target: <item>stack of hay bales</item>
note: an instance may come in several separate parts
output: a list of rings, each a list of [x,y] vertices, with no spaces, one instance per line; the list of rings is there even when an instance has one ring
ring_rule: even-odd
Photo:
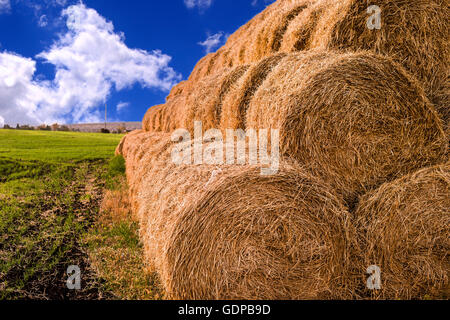
[[[420,81],[428,97],[437,108],[443,117],[447,126],[450,120],[450,112],[448,108],[450,103],[449,86],[450,53],[448,44],[450,40],[450,4],[445,0],[379,0],[376,4],[381,10],[381,30],[370,30],[367,26],[369,1],[353,0],[278,0],[229,37],[227,43],[215,53],[209,54],[197,64],[187,82],[184,94],[204,77],[222,72],[228,68],[255,63],[264,58],[280,52],[294,52],[314,49],[354,51],[365,50],[391,57],[394,61],[402,65],[406,70]]]
[[[382,183],[425,166],[432,165],[442,160],[447,150],[447,139],[443,131],[441,121],[435,110],[425,96],[421,87],[404,69],[389,58],[365,52],[341,54],[330,52],[310,52],[289,55],[278,64],[255,93],[245,112],[247,127],[280,129],[280,144],[283,154],[296,159],[329,182],[347,201],[352,201],[359,195],[378,186]]]
[[[381,30],[368,30],[367,25],[369,3],[357,0],[278,0],[237,31],[222,48],[200,60],[188,79],[173,88],[165,104],[149,109],[143,120],[143,130],[126,136],[116,150],[126,158],[133,210],[139,219],[147,260],[159,273],[169,298],[182,299],[274,299],[379,298],[424,298],[427,294],[441,297],[449,285],[449,172],[448,159],[448,123],[449,4],[443,0],[379,0],[382,21]],[[224,133],[229,129],[279,129],[282,158],[279,172],[271,176],[261,176],[259,165],[189,164],[175,165],[171,159],[173,146],[169,135],[180,127],[194,133],[194,121],[202,121],[203,131],[216,128]],[[366,268],[375,264],[382,269],[382,290],[373,292],[365,288]],[[184,150],[191,150],[193,141],[183,143]],[[204,142],[205,151],[214,142]]]
[[[185,128],[193,132],[193,124],[196,119],[202,120],[204,130],[218,127],[222,117],[222,106],[224,97],[228,94],[230,87],[242,77],[247,70],[249,66],[244,65],[226,70],[226,72],[205,77],[200,80],[195,84],[195,88],[189,88],[183,85],[184,94],[179,87],[175,87],[169,96],[166,104],[157,106],[150,108],[144,117],[143,122],[144,130],[148,132],[171,132],[179,128]],[[174,96],[174,91],[178,93]]]
[[[283,163],[278,174],[273,176],[261,176],[259,165],[177,165],[172,162],[172,143],[169,134],[140,132],[137,143],[126,138],[123,154],[127,159],[127,165],[139,174],[128,175],[130,187],[135,196],[137,205],[134,209],[140,222],[142,237],[146,254],[152,267],[157,270],[170,298],[179,299],[294,299],[349,298],[351,294],[346,282],[349,277],[349,251],[355,236],[350,221],[350,215],[337,195],[319,179],[311,175],[294,163]],[[184,143],[181,149],[193,149],[194,141]],[[145,156],[140,157],[142,148],[146,150]],[[203,146],[204,151],[208,149],[208,143]]]

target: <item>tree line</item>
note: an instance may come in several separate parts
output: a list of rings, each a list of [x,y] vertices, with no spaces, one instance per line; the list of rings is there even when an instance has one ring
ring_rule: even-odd
[[[7,124],[3,125],[3,129],[16,130],[34,130],[49,131],[72,132],[78,132],[82,131],[80,129],[76,129],[70,128],[66,125],[61,125],[54,123],[56,124],[49,125],[43,124],[38,126],[24,125],[20,125],[18,124],[14,127]],[[116,129],[111,132],[111,131],[105,128],[100,129],[99,132],[104,133],[126,133],[127,131],[125,127],[121,127],[117,129]]]

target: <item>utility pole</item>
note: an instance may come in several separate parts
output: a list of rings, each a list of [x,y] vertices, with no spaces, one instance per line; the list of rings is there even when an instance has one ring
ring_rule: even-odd
[[[107,128],[107,105],[105,102],[105,131]]]

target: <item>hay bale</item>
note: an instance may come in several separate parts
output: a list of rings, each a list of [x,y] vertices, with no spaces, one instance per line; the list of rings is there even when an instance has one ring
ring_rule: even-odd
[[[346,286],[349,264],[349,240],[345,237],[352,233],[348,214],[339,200],[322,183],[299,169],[285,167],[274,177],[262,177],[258,168],[248,167],[225,173],[210,185],[205,193],[182,211],[173,231],[167,251],[167,264],[169,272],[163,281],[174,299],[315,299],[350,298],[351,292]]]
[[[236,101],[242,93],[245,84],[248,80],[247,74],[251,71],[247,69],[246,73],[239,79],[229,87],[228,93],[223,97],[221,107],[221,115],[219,125],[219,129],[223,130],[230,129],[239,129],[239,125],[244,122],[239,116]],[[250,69],[254,67],[252,64],[249,68]]]
[[[395,61],[401,64],[413,75],[418,79],[423,86],[428,97],[436,106],[448,125],[449,119],[450,90],[448,90],[450,63],[450,52],[449,48],[450,36],[450,3],[446,0],[382,0],[375,3],[382,11],[382,24],[380,30],[368,30],[367,25],[368,15],[367,11],[368,5],[365,1],[351,0],[346,0],[333,11],[336,18],[331,21],[324,21],[314,36],[315,44],[311,47],[345,50],[369,50],[373,52],[389,56]],[[322,0],[326,6],[331,4],[334,0]],[[326,14],[322,19],[327,19]]]
[[[211,69],[208,71],[214,73],[218,71],[220,71],[220,69],[227,69],[232,68],[234,67],[234,63],[231,54],[231,48],[223,48],[218,51],[219,54],[214,64],[216,66],[220,66],[219,68]],[[241,65],[238,62],[237,66]]]
[[[161,132],[171,132],[179,128],[182,128],[184,125],[186,117],[186,109],[185,105],[186,99],[186,94],[182,94],[177,96],[166,102],[165,106],[161,111]]]
[[[192,132],[194,131],[194,121],[201,121],[203,126],[203,130],[207,130],[219,127],[222,115],[223,100],[228,93],[231,86],[243,76],[249,67],[250,66],[244,65],[227,70],[222,73],[215,74],[211,76],[208,76],[197,82],[194,90],[186,97],[185,110],[186,115],[185,122],[183,127]]]
[[[214,128],[216,128],[220,125],[222,117],[223,108],[224,100],[231,90],[232,87],[242,78],[249,68],[249,65],[243,65],[234,68],[226,77],[222,82],[217,101],[214,108],[215,112],[216,123],[214,123],[218,126]]]
[[[247,118],[247,128],[271,128],[280,130],[280,146],[283,154],[292,157],[301,162],[313,172],[327,180],[351,203],[358,195],[378,186],[385,181],[394,179],[422,167],[439,163],[448,149],[448,143],[439,118],[434,108],[425,96],[423,91],[413,78],[409,76],[403,68],[388,58],[365,52],[346,54],[318,52],[292,54],[283,59],[259,88],[250,103]]]
[[[186,82],[188,81],[182,81],[180,82],[172,88],[170,94],[166,97],[166,101],[168,101],[175,97],[176,97],[184,93],[185,89],[187,89],[189,86],[190,85]]]
[[[297,53],[286,55],[272,70],[254,93],[249,103],[245,114],[240,115],[246,125],[244,128],[254,128],[252,129],[264,128],[281,129],[283,122],[287,115],[287,108],[292,95],[306,87],[306,81],[317,72],[328,66],[333,64],[338,54],[333,52],[311,51],[306,53]]]
[[[193,87],[190,83],[185,83],[179,88],[173,89],[166,104],[152,107],[147,111],[143,121],[145,131],[152,132],[172,132],[183,127],[193,133],[195,121],[202,121],[204,131],[214,128],[218,128],[221,120],[223,102],[231,87],[242,77],[249,67],[246,64],[235,68],[224,70],[224,72],[205,77],[197,81]]]
[[[186,96],[188,91],[185,87],[182,93],[171,95],[170,99],[164,104],[151,107],[144,116],[143,123],[143,129],[148,132],[171,132],[179,128],[183,128],[187,122],[186,118],[189,110],[186,106]]]
[[[153,156],[153,155],[149,146],[153,146],[154,149],[158,146],[160,141],[159,136],[162,133],[151,133],[140,130],[136,130],[126,136],[123,140],[122,155],[126,161],[126,173],[129,189],[130,199],[133,211],[136,215],[138,213],[140,204],[138,200],[138,196],[140,191],[140,184],[144,174],[147,169],[143,164],[143,159],[150,162],[149,157]]]
[[[364,274],[369,265],[376,265],[381,268],[382,289],[373,294],[376,298],[391,299],[423,299],[427,297],[449,299],[450,247],[450,163],[441,165],[426,168],[387,184],[382,185],[379,189],[364,196],[361,200],[355,214],[360,236],[359,241],[364,253],[360,267],[360,274]]]
[[[354,232],[347,212],[338,196],[334,195],[329,187],[294,164],[283,164],[278,174],[271,176],[261,176],[260,166],[216,165],[175,165],[171,160],[172,143],[168,134],[143,133],[134,143],[140,143],[140,147],[134,147],[134,155],[127,156],[127,166],[143,169],[128,182],[136,188],[134,192],[138,203],[137,210],[145,252],[149,263],[159,272],[169,298],[192,299],[296,299],[349,297],[352,289],[347,286],[347,275],[350,240]],[[140,158],[140,150],[146,150],[146,154]],[[192,147],[192,142],[184,144],[186,148]]]
[[[133,209],[136,209],[137,205],[135,196],[136,192],[135,184],[133,183],[140,174],[140,167],[137,158],[143,156],[142,148],[144,135],[142,134],[146,131],[141,130],[137,130],[130,133],[123,137],[121,142],[122,146],[120,154],[125,158],[126,162],[126,173],[128,184],[130,187],[129,189],[130,199]]]
[[[242,129],[246,128],[246,115],[248,107],[255,93],[270,73],[285,56],[285,54],[277,54],[264,59],[259,62],[254,64],[248,69],[239,82],[236,82],[236,86],[229,90],[229,94],[225,97],[222,109],[223,115],[221,118],[220,128],[223,130],[230,129]]]
[[[157,105],[148,109],[142,121],[143,125],[143,130],[146,131],[150,131],[154,132],[161,131],[161,112],[165,105]]]
[[[118,145],[115,150],[115,155],[117,156],[119,155],[123,155],[123,146],[125,142],[126,136],[126,134],[120,141]]]
[[[291,22],[288,26],[280,45],[280,52],[292,52],[308,50],[311,48],[312,42],[314,39],[313,35],[319,23],[325,20],[323,16],[328,16],[336,11],[332,9],[342,5],[338,0],[324,5],[324,1],[313,1],[298,15]]]
[[[132,137],[141,133],[145,131],[141,129],[139,130],[135,130],[126,134],[126,135],[122,137],[121,141],[120,141],[118,146],[117,146],[115,151],[115,155],[120,155],[124,156],[127,151],[127,149],[124,150],[125,143],[126,139]]]
[[[207,75],[207,69],[210,63],[210,61],[214,53],[209,53],[198,61],[190,75],[187,81],[189,83],[194,83],[200,79],[204,76]]]
[[[140,209],[143,204],[140,200],[140,193],[144,190],[142,184],[145,180],[145,176],[148,170],[149,164],[152,163],[152,159],[158,155],[158,152],[162,152],[167,145],[166,140],[161,139],[161,137],[169,138],[168,134],[160,133],[151,133],[143,132],[132,138],[134,139],[127,140],[125,144],[128,152],[124,156],[126,163],[126,174],[133,206],[133,211],[141,223],[143,223]]]
[[[239,63],[253,63],[260,60],[277,53],[280,49],[282,40],[290,23],[294,19],[314,1],[305,1],[300,0],[296,1],[291,1],[277,2],[270,6],[261,14],[255,17],[253,25],[246,29],[245,34],[240,35],[240,38],[232,38],[223,48],[232,47],[236,48],[235,54],[231,53],[231,57],[239,56],[239,60],[234,59],[234,64]],[[239,41],[241,39],[244,41]]]

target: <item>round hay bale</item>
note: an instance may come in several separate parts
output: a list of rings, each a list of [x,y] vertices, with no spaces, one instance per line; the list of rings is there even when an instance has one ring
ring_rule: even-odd
[[[141,224],[141,230],[144,230],[142,224],[144,223],[140,208],[146,204],[140,201],[140,193],[146,189],[142,185],[145,181],[145,177],[154,158],[156,158],[160,152],[164,151],[170,145],[166,142],[170,139],[170,135],[163,133],[155,133],[143,132],[131,139],[126,141],[125,145],[129,150],[125,157],[127,178],[133,206],[133,210]]]
[[[171,89],[170,94],[166,97],[166,101],[168,101],[175,97],[179,96],[179,95],[183,94],[184,90],[188,87],[188,85],[187,81],[181,81]]]
[[[246,64],[235,68],[227,69],[220,73],[205,77],[197,81],[194,87],[191,83],[185,83],[179,88],[174,88],[166,104],[152,107],[147,111],[143,121],[145,131],[152,132],[172,132],[183,127],[193,133],[195,121],[202,121],[204,131],[214,128],[218,128],[221,120],[223,101],[229,92],[231,87],[242,77],[249,67]]]
[[[246,64],[235,68],[224,70],[220,73],[205,77],[197,82],[195,88],[186,98],[186,115],[184,127],[192,133],[194,130],[194,121],[202,121],[202,127],[204,131],[211,129],[218,128],[221,120],[223,101],[226,95],[229,93],[230,87],[242,77],[249,67]]]
[[[450,3],[446,0],[382,0],[375,3],[381,10],[381,30],[370,30],[367,26],[367,22],[370,15],[367,11],[369,4],[364,1],[354,0],[341,1],[339,6],[335,6],[334,21],[324,21],[317,30],[312,48],[323,48],[345,50],[369,50],[373,52],[389,56],[395,61],[401,64],[413,75],[419,80],[431,102],[435,104],[447,123],[449,114],[450,90],[448,90],[450,63],[450,52],[449,48],[450,36]],[[335,0],[322,0],[327,7]],[[326,14],[323,19],[327,19]]]
[[[194,83],[201,79],[203,77],[207,75],[208,66],[209,66],[211,58],[214,56],[214,53],[209,53],[198,61],[196,65],[190,75],[187,81],[189,84]]]
[[[237,111],[238,105],[237,107],[236,101],[241,95],[243,89],[247,80],[247,75],[249,71],[255,65],[250,65],[244,75],[229,87],[228,92],[222,99],[221,108],[221,114],[219,128],[224,131],[227,129],[239,129],[240,124],[244,122],[239,116]]]
[[[164,105],[157,105],[148,109],[142,121],[143,125],[143,130],[146,131],[153,131],[151,132],[161,131],[161,109],[164,108]]]
[[[242,123],[246,124],[245,128],[281,129],[281,125],[287,114],[288,103],[294,93],[301,90],[305,87],[307,81],[311,75],[333,63],[338,54],[333,52],[317,51],[310,51],[306,53],[297,53],[286,55],[271,71],[254,93],[249,103],[245,114],[240,115],[245,119]]]
[[[139,163],[140,159],[144,156],[145,152],[143,149],[143,145],[147,137],[144,130],[136,130],[126,135],[122,140],[123,143],[121,155],[123,156],[126,162],[126,172],[127,180],[129,187],[130,200],[131,202],[133,211],[137,212],[138,204],[136,200],[136,187],[135,180],[140,176],[142,168]]]
[[[185,120],[187,109],[185,105],[186,97],[183,93],[182,95],[177,96],[166,102],[164,106],[161,111],[161,132],[171,132],[179,128],[183,127]]]
[[[325,184],[296,165],[284,163],[277,174],[270,176],[261,175],[261,166],[217,165],[210,164],[194,165],[177,165],[172,162],[171,154],[173,145],[168,134],[154,133],[143,133],[141,139],[148,139],[138,149],[145,149],[146,153],[139,161],[139,150],[135,151],[135,157],[126,161],[138,161],[142,171],[129,183],[136,186],[135,193],[142,240],[147,260],[159,273],[169,298],[176,299],[275,299],[348,298],[352,293],[348,286],[349,250],[354,233],[349,214],[344,207],[342,200]],[[194,142],[186,142],[181,149],[192,148]],[[206,142],[203,151],[211,144]]]
[[[222,114],[220,126],[221,130],[232,129],[242,129],[246,128],[246,115],[248,107],[255,93],[270,73],[283,58],[286,54],[282,53],[283,54],[277,54],[264,59],[257,63],[251,65],[242,77],[240,81],[236,82],[236,86],[229,90],[229,94],[226,96],[222,105]]]
[[[423,167],[435,164],[442,160],[448,149],[448,142],[438,115],[415,80],[400,66],[389,58],[365,52],[346,54],[327,52],[312,52],[305,54],[290,54],[269,75],[250,102],[247,118],[247,128],[271,128],[280,130],[280,145],[282,153],[301,162],[315,174],[327,180],[351,203],[357,196],[386,182]]]
[[[222,52],[221,53],[217,58],[215,62],[215,68],[213,68],[209,71],[215,73],[219,71],[222,67],[222,69],[227,69],[235,67],[231,54],[231,48],[223,48]],[[238,62],[237,66],[241,64],[239,63]],[[219,66],[221,66],[220,67],[216,67]]]
[[[164,104],[155,106],[150,108],[145,115],[143,121],[143,127],[146,132],[171,132],[179,128],[183,128],[187,122],[186,118],[189,111],[189,109],[186,105],[186,97],[185,93],[179,93],[181,94],[174,95]],[[184,91],[189,92],[185,88]]]
[[[304,0],[298,0],[296,1],[283,1],[274,3],[261,13],[255,17],[252,26],[248,27],[245,34],[240,35],[240,38],[231,38],[230,42],[225,45],[225,47],[236,47],[235,55],[231,54],[233,57],[240,56],[239,62],[237,61],[234,63],[252,63],[260,60],[277,53],[280,49],[282,40],[291,21],[297,17],[304,10],[310,5],[312,1]],[[238,41],[242,39],[244,41]]]
[[[229,93],[234,84],[235,84],[242,78],[249,68],[249,65],[243,65],[234,68],[225,78],[222,82],[221,86],[215,106],[214,110],[215,114],[216,122],[215,121],[216,129],[220,125],[222,117],[223,107],[224,102],[225,98]]]
[[[121,155],[125,158],[127,157],[130,151],[131,146],[136,144],[134,143],[136,139],[136,138],[140,136],[140,134],[144,132],[144,130],[135,130],[125,135],[121,140],[118,147],[118,151],[120,151],[121,152],[116,153]]]
[[[376,265],[381,269],[381,290],[370,293],[366,289],[365,294],[372,294],[375,298],[392,299],[417,299],[436,298],[449,299],[450,255],[450,163],[426,168],[387,184],[382,185],[379,189],[364,196],[361,200],[355,214],[360,236],[359,241],[364,255],[359,266],[360,274],[364,274],[369,266]]]
[[[123,146],[125,143],[125,142],[127,135],[125,135],[120,141],[118,145],[115,150],[115,154],[116,156],[121,155],[123,156]]]
[[[291,22],[287,27],[287,29],[281,41],[280,50],[282,52],[292,52],[309,50],[314,39],[313,35],[316,31],[318,24],[325,20],[324,16],[328,16],[337,11],[333,9],[337,6],[343,6],[339,1],[335,1],[324,6],[324,2],[319,0],[320,1],[313,1],[307,5],[307,7],[303,10]]]
[[[164,274],[163,280],[172,298],[179,299],[326,299],[351,297],[351,290],[345,285],[348,278],[350,240],[346,237],[353,235],[348,212],[344,209],[342,202],[321,182],[297,168],[286,166],[276,175],[263,177],[257,168],[246,167],[220,175],[195,202],[183,209],[171,234],[167,250],[167,267],[169,272]]]

